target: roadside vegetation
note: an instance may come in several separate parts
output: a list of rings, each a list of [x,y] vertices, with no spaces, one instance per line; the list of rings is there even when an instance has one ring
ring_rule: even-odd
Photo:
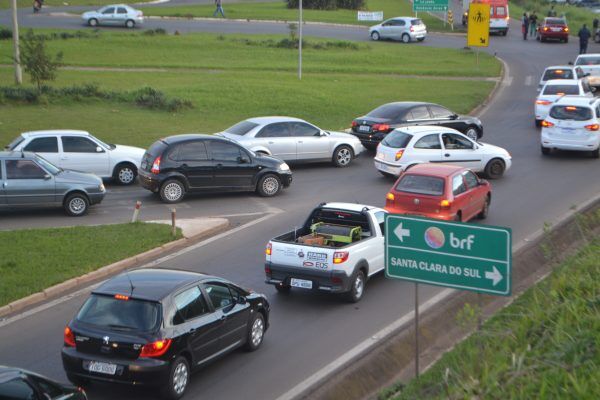
[[[538,23],[543,21],[553,4],[557,16],[565,15],[570,31],[570,35],[575,36],[584,23],[587,24],[588,29],[593,33],[592,23],[594,18],[597,17],[600,19],[600,15],[594,13],[588,8],[565,4],[557,4],[544,0],[514,0],[510,2],[510,14],[512,18],[520,20],[524,12],[530,13],[534,10],[538,17]]]
[[[113,0],[44,0],[44,7],[52,7],[75,6],[100,6],[117,3]],[[33,0],[17,0],[17,4],[18,8],[32,8]],[[5,9],[11,7],[11,0],[0,2],[0,9]]]
[[[98,35],[62,39],[60,32],[41,30],[47,35],[58,33],[57,38],[45,41],[51,55],[62,50],[64,67],[58,70],[52,87],[56,90],[90,86],[101,92],[131,93],[148,86],[170,98],[190,101],[192,108],[184,108],[174,112],[152,112],[129,102],[118,102],[92,97],[48,97],[37,105],[7,101],[0,108],[0,145],[5,146],[19,133],[29,130],[59,128],[84,129],[107,141],[146,147],[158,138],[173,134],[196,132],[211,133],[220,131],[245,118],[264,115],[288,115],[306,119],[327,129],[335,130],[348,128],[352,119],[386,102],[406,100],[420,100],[440,103],[460,113],[467,113],[486,98],[495,83],[484,77],[498,77],[501,65],[493,58],[482,52],[478,69],[474,53],[466,50],[438,49],[433,53],[428,48],[391,43],[358,43],[307,38],[312,45],[303,51],[303,76],[301,81],[297,76],[297,49],[274,45],[290,36],[193,34],[183,35],[146,34],[137,32],[104,32]],[[0,68],[0,82],[10,85],[13,80],[10,64]],[[11,54],[10,46],[0,46],[0,59],[8,60]]]
[[[600,272],[600,240],[596,240],[565,262],[548,277],[527,291],[514,302],[485,323],[481,332],[476,332],[445,355],[428,371],[421,376],[419,381],[413,380],[406,386],[398,384],[380,393],[379,399],[464,399],[468,398],[507,399],[600,399],[600,284],[597,277]]]
[[[0,307],[15,300],[40,291],[74,277],[80,276],[104,266],[151,249],[174,240],[169,225],[146,223],[130,223],[114,225],[41,229],[33,229],[6,231],[0,231],[0,277]],[[182,237],[179,230],[177,238]]]

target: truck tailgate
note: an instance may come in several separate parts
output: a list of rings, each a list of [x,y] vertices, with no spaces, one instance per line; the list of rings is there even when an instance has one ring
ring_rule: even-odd
[[[269,260],[274,264],[291,267],[321,271],[332,271],[334,249],[325,248],[299,244],[292,244],[273,241],[272,244],[272,253]]]

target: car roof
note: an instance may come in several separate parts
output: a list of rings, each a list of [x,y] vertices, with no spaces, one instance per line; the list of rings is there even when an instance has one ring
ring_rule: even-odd
[[[112,295],[121,294],[130,296],[131,298],[154,301],[160,301],[178,289],[192,283],[201,281],[207,279],[223,279],[200,273],[188,271],[172,269],[145,268],[122,273],[108,280],[91,293],[97,294]],[[131,288],[133,284],[133,291]]]
[[[570,85],[575,86],[580,84],[579,80],[569,79],[554,79],[546,81],[546,85],[550,86],[551,85]]]
[[[447,177],[452,175],[460,171],[469,169],[459,166],[448,164],[439,164],[427,163],[425,164],[417,164],[404,173],[406,174],[427,175],[434,176]]]
[[[90,136],[90,133],[86,131],[80,130],[58,129],[60,130],[48,130],[28,131],[21,134],[24,137],[34,137],[38,136],[57,135],[65,135],[86,136]]]
[[[382,106],[387,106],[394,105],[400,107],[411,107],[421,105],[437,105],[437,104],[425,102],[411,101],[401,101],[397,102],[393,102],[384,104],[376,108],[378,108]]]
[[[576,57],[578,58],[593,58],[600,57],[600,53],[587,53],[585,54],[581,54]]]
[[[207,139],[220,140],[231,141],[223,137],[216,136],[207,134],[180,134],[178,135],[174,135],[166,137],[160,140],[168,144],[173,144],[195,139]]]
[[[583,96],[573,95],[564,95],[559,98],[553,105],[565,105],[584,106],[589,107],[600,101],[600,98],[594,97],[592,98]]]
[[[0,384],[11,380],[21,375],[22,371],[20,369],[13,367],[4,366],[0,365]]]
[[[252,122],[257,124],[262,125],[279,122],[287,122],[291,121],[298,122],[306,122],[304,120],[292,117],[282,116],[265,116],[263,117],[256,117],[247,119],[246,121]]]
[[[333,202],[329,203],[325,203],[321,205],[321,209],[322,208],[341,209],[356,212],[360,212],[365,209],[372,209],[377,207],[361,204],[355,203]]]

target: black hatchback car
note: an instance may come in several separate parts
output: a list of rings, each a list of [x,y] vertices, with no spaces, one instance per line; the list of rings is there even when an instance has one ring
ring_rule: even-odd
[[[4,366],[0,366],[0,399],[15,400],[84,400],[88,399],[83,389],[70,385],[59,383],[32,372],[17,368]]]
[[[63,366],[69,380],[76,384],[84,384],[90,380],[139,385],[157,386],[166,399],[178,399],[184,394],[193,370],[241,346],[252,352],[260,347],[269,324],[270,306],[265,296],[249,291],[221,278],[187,271],[160,269],[141,269],[121,274],[107,281],[92,292],[77,314],[65,328],[62,355]]]
[[[473,140],[481,138],[483,134],[483,127],[481,121],[477,118],[469,116],[461,116],[438,104],[419,102],[396,102],[383,105],[373,110],[366,115],[352,120],[351,133],[358,137],[366,148],[374,149],[385,136],[394,129],[399,127],[423,125],[437,125],[458,130]]]
[[[162,200],[167,203],[180,202],[187,192],[215,191],[219,192],[230,191],[256,191],[261,195],[267,197],[274,196],[291,184],[292,174],[287,164],[276,158],[254,153],[233,141],[222,137],[198,134],[188,134],[168,137],[155,142],[148,150],[143,157],[139,174],[141,185],[145,188],[159,194]]]

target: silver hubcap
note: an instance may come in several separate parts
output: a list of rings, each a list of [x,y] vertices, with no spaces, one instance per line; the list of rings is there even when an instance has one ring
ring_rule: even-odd
[[[268,195],[274,195],[279,189],[279,183],[275,177],[267,177],[263,182],[262,187],[264,192]]]
[[[262,318],[257,318],[254,322],[252,327],[251,336],[251,340],[253,347],[257,347],[261,342],[263,337],[264,331],[264,324]]]
[[[360,298],[362,295],[364,287],[362,276],[358,275],[354,283],[354,287],[356,298]]]
[[[186,387],[188,379],[188,371],[186,365],[180,362],[176,367],[173,378],[173,388],[176,393],[179,394],[183,393]]]
[[[375,32],[375,33],[372,34],[372,38],[375,40],[378,40],[379,38],[379,34]]]
[[[466,136],[472,139],[473,140],[477,140],[477,131],[474,129],[472,128],[468,130],[467,129]]]
[[[176,201],[180,199],[183,193],[181,185],[177,183],[173,182],[168,184],[167,184],[163,190],[165,198],[169,200],[170,201]]]
[[[90,26],[96,26],[97,22],[96,20],[90,20],[90,23],[89,21]]]
[[[338,164],[342,165],[346,165],[350,162],[352,157],[351,154],[350,150],[346,148],[342,148],[344,149],[340,149],[337,153],[337,158]]]
[[[74,214],[80,214],[84,212],[86,207],[85,201],[81,198],[77,197],[72,199],[69,203],[69,207],[70,211]]]
[[[133,170],[130,168],[122,168],[119,172],[118,176],[120,182],[126,184],[131,183],[134,179],[134,175],[135,177]]]
[[[404,35],[402,38],[402,39],[404,43],[408,43],[410,40],[409,36],[408,35]]]

